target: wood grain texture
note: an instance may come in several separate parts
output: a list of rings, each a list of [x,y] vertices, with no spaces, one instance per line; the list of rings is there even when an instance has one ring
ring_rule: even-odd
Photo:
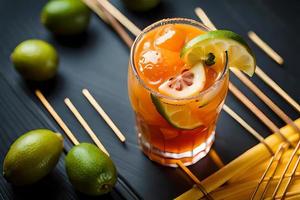
[[[79,140],[86,142],[92,142],[84,130],[63,103],[65,97],[70,97],[78,109],[103,142],[117,166],[118,170],[144,199],[172,199],[190,188],[193,183],[178,169],[162,167],[148,160],[141,152],[137,144],[134,126],[134,121],[127,94],[127,68],[129,52],[127,47],[110,27],[105,24],[98,17],[93,16],[88,31],[84,34],[76,38],[55,38],[40,24],[39,19],[40,11],[46,0],[37,1],[33,0],[21,1],[0,0],[0,71],[2,75],[0,79],[0,152],[1,170],[4,157],[10,144],[23,133],[31,129],[45,127],[61,131],[33,94],[35,88],[41,89],[55,109]],[[282,1],[258,0],[249,0],[245,1],[231,0],[197,1],[163,0],[161,5],[151,12],[142,14],[130,12],[118,0],[111,1],[116,6],[140,27],[142,28],[157,20],[167,17],[185,17],[197,19],[193,12],[195,7],[200,6],[208,12],[211,19],[218,28],[233,30],[247,38],[247,30],[253,30],[263,38],[285,58],[284,68],[280,68],[253,44],[249,42],[256,54],[259,66],[265,71],[293,97],[298,101],[300,95],[299,82],[300,70],[297,57],[300,45],[299,32],[299,4],[297,0],[291,0],[288,4]],[[42,85],[38,85],[23,81],[13,69],[9,60],[9,56],[14,47],[20,42],[30,38],[36,38],[43,39],[53,44],[58,50],[60,57],[60,67],[58,76],[53,80]],[[73,190],[66,177],[62,156],[59,164],[50,176],[43,180],[41,184],[27,189],[15,188],[6,183],[0,175],[0,199],[90,199]],[[246,150],[253,146],[256,142],[243,128],[226,114],[221,113],[217,128],[217,136],[214,147],[221,156],[222,160],[227,163]],[[112,131],[81,94],[82,88],[88,88],[95,98],[99,100],[103,108],[126,137],[126,145],[121,144],[116,138]],[[226,103],[236,111],[259,132],[268,135],[269,130],[229,93]],[[251,79],[266,93],[294,120],[299,115],[277,95],[256,77]],[[201,180],[218,169],[208,156],[189,168]],[[231,81],[238,85],[241,90],[280,127],[284,125],[257,97],[232,76]],[[100,199],[131,199],[125,196],[126,191],[119,185],[111,195],[105,196]],[[72,146],[66,139],[66,150]]]

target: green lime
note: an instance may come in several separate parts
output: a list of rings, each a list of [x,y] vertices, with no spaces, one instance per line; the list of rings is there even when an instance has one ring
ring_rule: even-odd
[[[75,188],[79,191],[85,194],[95,196],[104,194],[110,192],[116,183],[117,179],[117,172],[114,164],[112,160],[103,152],[99,148],[92,144],[86,143],[81,143],[70,150],[65,159],[65,164],[67,173],[70,181]]]
[[[47,80],[51,78],[56,74],[58,67],[58,63],[59,61],[57,53],[53,46],[46,42],[41,40],[31,39],[32,40],[27,40],[19,44],[14,50],[11,55],[11,59],[14,65],[16,70],[26,79],[36,81],[42,81]]]
[[[57,35],[76,35],[81,33],[86,30],[90,20],[91,13],[88,7],[80,0],[52,0],[47,3],[44,7],[41,13],[41,21],[44,26],[53,33]]]
[[[38,181],[44,177],[54,168],[58,161],[63,148],[63,139],[61,135],[53,132],[53,131],[45,129],[38,129],[27,132],[16,140],[11,146],[4,160],[3,169],[3,175],[7,181],[13,184],[18,185],[28,185],[34,183]]]
[[[227,51],[229,59],[228,65],[231,67],[236,68],[241,70],[250,76],[254,75],[256,64],[256,60],[254,55],[252,51],[243,38],[239,35],[231,31],[225,30],[217,30],[215,31],[211,31],[201,35],[193,39],[187,43],[184,47],[181,52],[181,56],[187,64],[193,65],[197,63],[207,57],[210,53],[217,55],[221,52]]]
[[[204,124],[196,118],[193,117],[192,112],[191,114],[192,110],[187,104],[171,104],[162,100],[154,95],[151,94],[151,99],[157,110],[170,124],[176,128],[189,130],[194,129],[202,125]]]
[[[160,0],[123,0],[124,4],[130,9],[134,11],[137,11],[142,12],[150,10],[157,6],[159,4]]]

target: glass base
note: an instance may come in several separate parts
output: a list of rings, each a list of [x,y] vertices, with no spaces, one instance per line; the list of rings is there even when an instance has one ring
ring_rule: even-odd
[[[181,153],[177,153],[162,151],[154,147],[151,147],[151,145],[141,137],[141,133],[138,133],[138,139],[140,146],[142,150],[151,160],[156,162],[165,166],[174,167],[178,167],[176,163],[177,161],[181,161],[185,166],[188,166],[193,164],[197,162],[201,159],[206,156],[210,149],[214,141],[215,137],[215,132],[213,132],[206,141],[202,143],[190,151],[183,152]]]

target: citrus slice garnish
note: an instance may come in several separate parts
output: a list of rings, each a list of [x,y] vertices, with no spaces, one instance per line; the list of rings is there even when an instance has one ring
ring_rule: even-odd
[[[202,125],[203,125],[203,123],[193,116],[191,106],[190,108],[188,104],[182,105],[174,105],[163,102],[160,98],[152,94],[151,95],[151,99],[157,110],[172,126],[176,128],[189,130],[194,129]]]
[[[192,109],[189,105],[190,100],[185,100],[183,99],[195,96],[201,92],[205,85],[206,80],[204,67],[202,61],[193,66],[192,68],[183,71],[182,73],[175,77],[173,77],[161,84],[158,89],[160,94],[166,95],[175,99],[162,98],[151,95],[152,102],[155,106],[157,111],[173,126],[177,128],[190,130],[198,127],[202,125],[202,122],[200,121],[192,115]]]
[[[184,70],[181,74],[176,77],[173,77],[161,84],[158,89],[160,93],[170,97],[177,98],[187,98],[195,95],[200,92],[203,88],[206,80],[204,67],[201,61],[195,65],[195,66],[188,70]]]
[[[213,53],[214,55],[218,55],[222,52],[227,51],[229,59],[228,65],[231,67],[236,68],[241,70],[250,76],[252,76],[255,71],[256,61],[255,57],[250,48],[245,41],[241,36],[231,31],[225,30],[217,30],[208,32],[197,37],[188,42],[184,47],[181,52],[181,58],[188,64],[192,66],[200,61],[205,60],[209,54],[209,53]]]

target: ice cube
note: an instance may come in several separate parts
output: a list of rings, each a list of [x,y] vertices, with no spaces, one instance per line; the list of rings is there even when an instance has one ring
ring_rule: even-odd
[[[174,25],[166,25],[166,26],[161,29],[163,30],[158,31],[157,37],[154,43],[156,46],[167,49],[173,51],[180,51],[183,46],[185,42],[185,35],[183,31],[178,28]]]

